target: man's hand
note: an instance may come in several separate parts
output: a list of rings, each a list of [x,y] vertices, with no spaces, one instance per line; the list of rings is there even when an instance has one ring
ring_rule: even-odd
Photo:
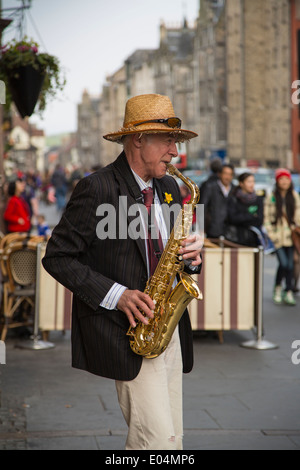
[[[121,296],[117,305],[117,308],[125,313],[129,321],[130,325],[134,328],[136,327],[136,323],[135,319],[139,320],[143,323],[147,325],[148,321],[147,317],[149,318],[153,318],[153,312],[155,308],[155,304],[151,298],[146,294],[138,290],[132,290],[126,289]],[[141,309],[146,316],[143,315],[139,309]]]
[[[179,252],[182,256],[184,260],[188,260],[191,261],[191,265],[194,266],[199,266],[202,262],[200,255],[201,250],[203,246],[203,238],[198,234],[188,236],[184,241],[181,242],[181,247],[179,251]]]

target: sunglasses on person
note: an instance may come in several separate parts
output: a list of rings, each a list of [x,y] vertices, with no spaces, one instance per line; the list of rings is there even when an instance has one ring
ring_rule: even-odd
[[[181,128],[181,121],[180,119],[176,117],[171,117],[173,118],[161,119],[156,119],[145,121],[139,122],[134,124],[134,127],[140,126],[140,125],[148,123],[159,123],[166,124],[171,128]]]

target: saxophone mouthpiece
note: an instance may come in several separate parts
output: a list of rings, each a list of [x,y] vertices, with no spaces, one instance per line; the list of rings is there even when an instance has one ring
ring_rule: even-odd
[[[177,169],[170,163],[166,163],[168,173],[171,175],[174,175],[175,174]]]

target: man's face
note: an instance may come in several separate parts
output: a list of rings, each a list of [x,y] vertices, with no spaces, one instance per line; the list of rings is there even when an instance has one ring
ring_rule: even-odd
[[[222,172],[220,174],[220,179],[224,186],[228,186],[231,184],[233,177],[233,173],[232,169],[228,167],[224,167],[222,170]]]
[[[140,151],[141,163],[145,175],[144,179],[146,180],[152,178],[162,178],[166,173],[167,168],[166,164],[171,162],[172,158],[176,157],[178,154],[176,143],[176,138],[169,134],[158,134],[156,135],[143,135],[141,138],[141,147]]]

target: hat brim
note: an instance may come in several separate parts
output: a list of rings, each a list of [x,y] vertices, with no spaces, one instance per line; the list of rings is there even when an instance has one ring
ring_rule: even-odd
[[[168,127],[163,127],[165,128],[160,127],[152,128],[147,127],[146,129],[139,125],[139,128],[133,127],[135,128],[124,128],[117,132],[108,134],[103,136],[103,138],[109,141],[114,142],[121,144],[122,142],[122,138],[127,135],[138,134],[170,134],[176,136],[178,142],[184,142],[198,136],[198,134],[192,131],[187,130],[183,129],[175,129]]]

